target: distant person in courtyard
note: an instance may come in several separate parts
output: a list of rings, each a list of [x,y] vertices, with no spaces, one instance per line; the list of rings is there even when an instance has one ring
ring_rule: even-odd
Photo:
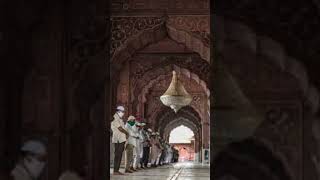
[[[143,145],[143,155],[142,160],[144,168],[148,168],[149,156],[150,156],[151,142],[150,140],[152,131],[149,127],[148,129],[145,125],[143,133],[144,138]]]
[[[169,164],[172,162],[173,151],[171,146],[168,142],[167,146],[167,150],[166,163]]]
[[[125,172],[128,173],[132,173],[137,170],[133,168],[133,165],[136,154],[136,150],[135,150],[137,142],[138,136],[135,124],[135,117],[133,116],[129,116],[128,120],[125,127],[127,131],[129,134],[128,141],[126,145],[126,163]]]
[[[114,170],[113,174],[116,175],[123,175],[123,173],[119,172],[122,156],[125,146],[125,144],[129,136],[129,133],[125,130],[125,126],[122,118],[123,118],[125,111],[124,107],[122,106],[118,106],[114,115],[114,119],[111,124],[112,133],[112,143],[114,143],[115,150],[114,153]]]
[[[176,148],[172,147],[173,151],[173,155],[172,162],[174,163],[178,162],[179,156],[179,152]]]
[[[47,150],[45,144],[38,140],[29,140],[24,143],[20,150],[21,153],[21,157],[12,171],[11,174],[14,180],[39,180],[43,172],[47,162]]]
[[[160,147],[159,146],[159,141],[157,139],[156,134],[154,131],[151,135],[151,167],[157,167],[156,163],[158,156]]]

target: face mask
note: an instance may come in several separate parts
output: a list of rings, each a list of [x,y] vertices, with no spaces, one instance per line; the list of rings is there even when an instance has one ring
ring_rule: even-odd
[[[118,114],[121,119],[124,115],[124,112],[120,111],[119,110]]]
[[[128,121],[128,123],[131,127],[132,126],[135,124],[135,121]]]
[[[27,170],[33,178],[37,179],[40,175],[45,166],[45,162],[41,162],[36,159],[32,157],[29,159],[24,159],[24,163],[27,169]]]

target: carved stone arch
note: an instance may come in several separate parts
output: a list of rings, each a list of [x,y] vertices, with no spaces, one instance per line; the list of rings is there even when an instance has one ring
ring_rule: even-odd
[[[231,45],[243,48],[245,50],[249,51],[253,53],[259,57],[263,57],[263,61],[269,64],[278,68],[281,72],[290,74],[297,82],[304,98],[306,99],[312,110],[314,112],[318,111],[320,103],[320,98],[319,93],[315,86],[310,82],[307,71],[304,65],[298,60],[288,55],[280,43],[272,39],[265,36],[261,36],[256,34],[251,28],[244,24],[239,22],[233,21],[229,19],[223,18],[219,16],[214,16],[215,20],[214,22],[215,32],[219,35],[215,36],[220,38],[215,40],[215,47],[219,53],[225,54],[222,51],[227,50],[227,46]],[[228,62],[223,62],[226,64]]]
[[[157,115],[156,119],[153,121],[155,122],[154,125],[155,129],[161,129],[163,130],[166,125],[170,122],[180,117],[180,118],[182,117],[189,120],[190,121],[197,127],[201,127],[201,121],[202,121],[199,115],[192,107],[188,106],[186,107],[184,107],[181,109],[176,113],[175,113],[169,108],[165,108],[167,107],[162,108],[162,111],[158,112]]]
[[[112,97],[117,97],[116,96],[116,92],[117,82],[119,82],[119,78],[118,74],[120,73],[122,63],[129,59],[137,52],[150,44],[157,42],[164,38],[168,36],[174,40],[182,40],[178,38],[184,37],[182,38],[187,40],[179,43],[183,43],[187,46],[194,49],[190,49],[197,53],[208,63],[210,62],[209,55],[209,48],[208,39],[204,39],[209,35],[205,36],[197,35],[197,33],[201,33],[190,28],[190,32],[182,31],[178,28],[173,26],[168,26],[170,17],[124,17],[119,16],[115,17],[112,17],[112,31],[113,33],[111,38],[112,44],[110,53],[112,57],[111,60],[111,68],[113,72],[111,74],[111,78],[114,80],[113,83]],[[206,82],[210,81],[209,80],[209,75],[206,76]],[[116,99],[114,98],[111,102],[116,103]],[[136,113],[135,108],[133,108],[133,113]],[[178,29],[173,33],[174,28]],[[203,66],[208,69],[210,66]],[[205,72],[209,74],[209,70],[203,72]],[[207,24],[209,22],[207,18],[206,20]],[[192,20],[196,23],[198,21]],[[136,107],[133,104],[132,107]],[[200,49],[197,47],[202,47]],[[171,29],[170,31],[167,29]]]
[[[167,68],[163,67],[162,68],[164,69],[161,74],[156,74],[158,75],[154,78],[150,76],[149,76],[147,72],[144,76],[151,79],[144,80],[148,84],[143,84],[143,86],[142,90],[138,90],[138,92],[141,92],[135,100],[137,102],[135,102],[137,109],[138,115],[143,105],[147,100],[146,95],[149,94],[150,89],[152,89],[155,84],[161,82],[162,80],[166,80],[170,79],[170,81],[172,76],[171,74],[171,70],[164,70]],[[195,83],[199,84],[199,87],[201,87],[203,91],[203,92],[208,100],[207,101],[206,108],[209,113],[210,105],[209,97],[210,95],[210,91],[207,87],[204,81],[200,79],[197,75],[191,72],[187,69],[181,68],[175,65],[174,66],[173,70],[174,69],[179,73],[188,79],[192,80]],[[206,113],[202,113],[200,107],[196,107],[194,103],[190,104],[200,115],[203,119],[205,115],[206,117]]]
[[[203,61],[199,63],[200,60],[192,58],[184,57],[178,57],[172,56],[174,57],[166,57],[165,60],[159,63],[152,65],[152,67],[145,69],[139,69],[139,75],[133,73],[133,81],[132,87],[134,91],[133,94],[137,97],[141,92],[143,88],[152,78],[157,76],[157,74],[164,74],[164,72],[171,74],[171,72],[169,71],[175,70],[179,72],[182,72],[182,74],[186,74],[186,76],[189,76],[197,82],[205,89],[207,94],[210,94],[210,92],[207,85],[209,84],[209,76],[210,70],[207,63]],[[193,66],[195,66],[200,69],[196,72],[192,70]]]
[[[195,143],[195,152],[197,153],[201,149],[202,141],[202,127],[198,127],[191,121],[183,117],[179,117],[170,122],[160,130],[160,134],[165,138],[167,137],[168,138],[170,137],[170,133],[176,128],[182,125],[187,127],[188,128],[194,133]]]
[[[259,139],[263,139],[272,143],[274,149],[272,153],[279,153],[285,156],[282,160],[284,164],[288,164],[290,171],[294,174],[293,176],[301,178],[303,174],[300,170],[302,162],[300,147],[302,143],[301,139],[302,121],[302,102],[305,102],[311,110],[311,116],[319,110],[319,106],[320,100],[318,91],[315,87],[309,80],[306,69],[301,62],[289,56],[281,44],[268,37],[262,36],[257,34],[249,27],[241,23],[233,21],[220,17],[215,17],[215,32],[219,38],[215,43],[216,49],[221,56],[222,61],[236,80],[250,101],[259,109],[265,120],[257,129],[254,136]],[[277,91],[277,93],[281,94],[282,100],[273,99],[270,86]],[[268,120],[267,115],[272,112],[273,116],[279,118],[276,120]],[[282,135],[276,141],[274,137],[279,137],[278,131]],[[292,134],[299,135],[299,138],[292,137]],[[231,51],[235,52],[233,55],[227,54]],[[254,67],[249,72],[247,67]],[[238,62],[241,57],[242,57],[241,65]],[[259,87],[255,90],[251,87]],[[245,53],[250,54],[248,58]],[[292,102],[288,99],[294,99]],[[278,119],[278,125],[275,123]],[[295,119],[291,117],[300,118]],[[284,82],[283,84],[278,82]]]
[[[167,36],[180,43],[184,44],[195,52],[199,53],[200,56],[208,62],[210,62],[210,54],[209,25],[206,31],[208,32],[203,32],[203,30],[199,29],[190,28],[184,29],[174,26],[172,22],[175,21],[175,17],[140,17],[111,17],[112,26],[111,27],[112,35],[111,39],[112,43],[110,53],[112,56],[112,63],[115,63],[115,61],[120,61],[115,64],[120,64],[124,61],[129,58],[137,51],[150,44],[158,41],[162,39]],[[192,20],[193,23],[198,23],[205,22],[205,24],[210,25],[208,16],[204,16],[207,18],[195,19],[188,19],[188,17],[181,17],[179,18],[185,21]],[[199,25],[195,27],[202,27]]]
[[[186,68],[182,68],[176,65],[175,64],[173,69],[178,73],[180,73],[186,77],[187,77],[194,80],[195,82],[201,86],[204,92],[209,99],[210,96],[210,91],[206,84],[207,83],[200,79],[199,80],[199,76],[191,72],[187,69]],[[146,102],[146,95],[155,83],[157,83],[157,81],[164,79],[166,75],[168,75],[166,71],[166,74],[162,74],[160,75],[156,78],[149,81],[147,85],[144,86],[141,92],[142,92],[138,97],[138,99],[142,101],[143,103]],[[170,76],[172,75],[170,74],[169,74]],[[209,106],[209,103],[208,104]]]
[[[178,42],[185,44],[188,48],[193,50],[198,53],[204,59],[208,62],[210,62],[210,16],[205,15],[203,16],[199,16],[195,17],[189,16],[169,16],[166,25],[169,37]]]
[[[171,131],[176,128],[182,125],[186,126],[187,127],[191,130],[192,130],[194,134],[197,141],[199,141],[201,136],[201,127],[197,127],[193,122],[183,117],[179,117],[170,122],[162,129],[160,129],[160,134],[165,137],[170,135]]]
[[[145,47],[150,44],[154,43],[166,37],[167,36],[167,32],[165,28],[165,23],[166,17],[112,17],[111,20],[112,23],[111,28],[112,35],[111,40],[111,44],[110,53],[112,58],[111,59],[112,64],[116,64],[119,65],[133,55],[137,51]]]
[[[184,125],[191,129],[194,133],[196,142],[196,152],[197,152],[201,149],[202,141],[202,120],[201,120],[199,115],[192,107],[188,106],[187,107],[183,107],[177,114],[173,112],[170,108],[164,107],[161,111],[157,113],[157,118],[153,121],[155,121],[154,126],[153,126],[156,131],[159,131],[162,136],[164,135],[168,135],[168,133],[170,133],[172,129],[180,125]]]

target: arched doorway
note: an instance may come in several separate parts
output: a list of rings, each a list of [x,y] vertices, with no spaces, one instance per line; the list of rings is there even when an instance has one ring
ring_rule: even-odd
[[[189,161],[196,161],[195,156],[195,137],[194,139],[195,134],[194,133],[191,129],[186,126],[182,125],[179,126],[172,129],[169,135],[169,142],[173,147],[179,151],[179,160],[180,162]]]

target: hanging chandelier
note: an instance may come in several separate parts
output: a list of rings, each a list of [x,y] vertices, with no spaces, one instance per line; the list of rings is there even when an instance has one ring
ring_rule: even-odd
[[[177,113],[181,108],[190,104],[192,100],[192,98],[190,94],[186,91],[183,85],[179,80],[175,71],[173,71],[173,75],[172,80],[168,88],[164,94],[160,97],[161,102],[165,105],[169,107],[174,110],[175,113]]]

